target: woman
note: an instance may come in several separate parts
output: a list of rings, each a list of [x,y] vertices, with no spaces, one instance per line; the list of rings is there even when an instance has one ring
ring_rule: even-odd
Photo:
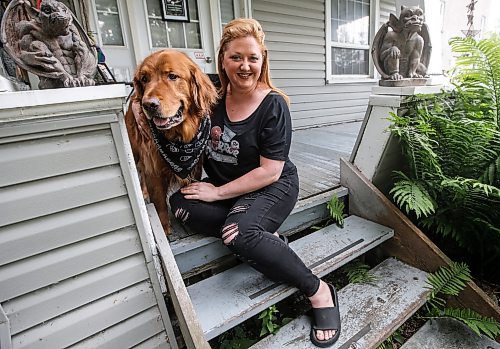
[[[274,233],[291,212],[297,200],[299,182],[296,168],[288,157],[291,140],[291,119],[288,106],[288,97],[271,83],[267,50],[264,44],[264,34],[259,23],[252,19],[236,19],[227,24],[223,32],[218,55],[218,67],[221,84],[221,98],[212,115],[211,135],[208,144],[204,165],[208,178],[201,182],[195,182],[183,188],[170,198],[171,209],[176,217],[196,231],[222,238],[223,242],[240,258],[271,279],[287,283],[297,287],[310,299],[313,308],[314,324],[311,330],[311,339],[314,344],[323,347],[331,346],[339,338],[340,326],[335,288],[315,277],[288,245],[286,239]]]

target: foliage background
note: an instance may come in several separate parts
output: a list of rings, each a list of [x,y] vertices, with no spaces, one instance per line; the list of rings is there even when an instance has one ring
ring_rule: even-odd
[[[390,192],[398,205],[410,215],[452,259],[468,262],[474,274],[500,285],[500,274],[498,269],[500,253],[500,131],[499,123],[500,91],[500,41],[498,37],[477,41],[471,38],[455,38],[450,41],[451,48],[458,56],[451,78],[454,88],[437,95],[422,95],[409,100],[407,112],[402,116],[392,114],[390,131],[400,140],[408,168],[395,173],[395,185]]]

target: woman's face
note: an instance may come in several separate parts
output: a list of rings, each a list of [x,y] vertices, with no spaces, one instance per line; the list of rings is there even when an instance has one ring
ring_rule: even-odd
[[[246,91],[250,91],[256,88],[261,72],[263,61],[262,53],[259,45],[255,38],[249,36],[241,38],[235,39],[228,44],[225,51],[222,66],[229,78],[232,91],[238,91],[242,92]]]

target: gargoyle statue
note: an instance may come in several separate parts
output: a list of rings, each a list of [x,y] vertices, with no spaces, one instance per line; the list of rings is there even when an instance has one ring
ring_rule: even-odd
[[[90,40],[70,11],[64,4],[54,0],[41,0],[40,11],[33,7],[29,0],[13,0],[7,8],[4,14],[0,32],[0,38],[6,50],[19,66],[39,76],[39,89],[95,85],[94,77],[97,65],[97,53],[95,47],[91,44]]]
[[[423,22],[423,11],[418,7],[409,7],[401,6],[401,12],[399,20],[395,15],[391,14],[388,22],[381,27],[375,36],[372,47],[372,56],[374,61],[374,65],[381,75],[382,79],[379,85],[388,86],[423,85],[426,83],[426,73],[430,58],[431,48],[429,33],[427,25]]]

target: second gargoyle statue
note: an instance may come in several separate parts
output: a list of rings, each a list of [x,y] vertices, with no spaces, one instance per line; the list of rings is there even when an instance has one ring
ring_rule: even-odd
[[[61,2],[54,0],[41,0],[40,9],[33,8],[29,0],[12,0],[4,13],[0,33],[0,38],[7,52],[20,67],[37,75],[40,79],[38,87],[42,89],[66,87],[88,86],[95,84],[94,77],[97,66],[97,51],[69,9]]]
[[[375,37],[372,46],[372,55],[375,66],[382,78],[378,84],[382,86],[406,86],[425,85],[427,81],[427,69],[429,64],[431,51],[431,46],[428,27],[424,22],[424,15],[422,10],[418,7],[408,7],[402,6],[399,20],[394,14],[390,14],[389,21],[380,28]]]

